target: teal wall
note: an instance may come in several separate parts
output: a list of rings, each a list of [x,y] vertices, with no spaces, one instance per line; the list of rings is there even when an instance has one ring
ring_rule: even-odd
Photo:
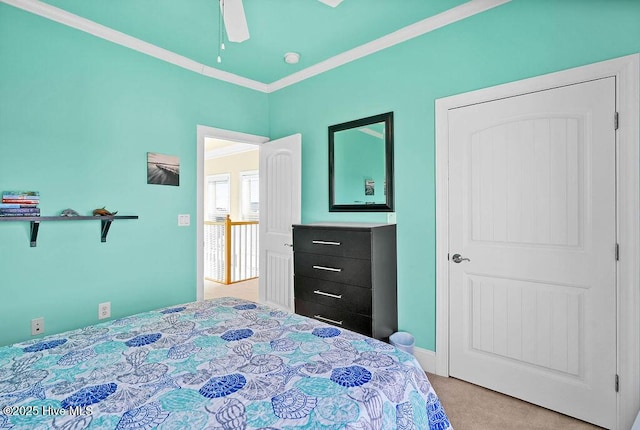
[[[97,322],[97,304],[110,300],[112,315],[116,317],[196,299],[196,124],[268,136],[267,95],[207,78],[54,22],[0,3],[0,190],[39,190],[42,213],[50,216],[69,206],[84,214],[104,205],[123,214],[137,214],[141,219],[113,222],[107,243],[100,243],[99,221],[53,222],[41,224],[37,248],[29,248],[29,224],[20,222],[0,223],[0,345],[30,338],[30,319],[43,316],[47,335]],[[146,185],[146,153],[150,151],[180,156],[181,166],[180,187]],[[191,227],[177,227],[178,213],[192,214]]]
[[[640,52],[640,0],[513,0],[512,2],[348,64],[272,94],[269,99],[271,137],[275,138],[299,132],[303,135],[302,197],[304,222],[325,221],[386,221],[386,214],[350,213],[328,213],[326,128],[331,125],[390,111],[394,111],[395,155],[395,199],[398,228],[398,299],[400,328],[414,333],[417,346],[435,350],[435,221],[434,100],[447,96],[630,54]]]
[[[196,123],[277,138],[299,132],[303,135],[303,221],[386,221],[386,213],[328,213],[327,126],[393,110],[395,125],[395,199],[398,222],[399,328],[413,332],[419,347],[435,349],[435,258],[434,101],[441,97],[640,52],[640,0],[515,0],[505,5],[406,42],[268,95],[210,79],[0,3],[0,190],[31,189],[41,191],[43,214],[52,214],[69,206],[84,213],[99,206],[141,216],[139,220],[115,222],[105,245],[99,242],[99,222],[43,223],[37,248],[28,247],[28,223],[1,223],[0,232],[0,345],[29,338],[29,320],[44,315],[48,334],[96,322],[98,302],[111,301],[114,317],[196,299],[195,222],[189,228],[177,228],[177,213],[196,215],[195,170]],[[146,151],[178,155],[182,166],[180,187],[146,185]]]

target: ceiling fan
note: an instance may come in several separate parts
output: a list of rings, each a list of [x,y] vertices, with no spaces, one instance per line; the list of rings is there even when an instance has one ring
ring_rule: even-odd
[[[222,16],[223,18],[228,40],[232,42],[242,42],[246,40],[250,37],[242,0],[219,0]],[[332,7],[336,7],[344,0],[318,0],[321,2]]]

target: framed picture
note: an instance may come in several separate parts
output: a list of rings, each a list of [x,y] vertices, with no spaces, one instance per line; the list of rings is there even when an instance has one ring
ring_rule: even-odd
[[[176,186],[179,186],[180,166],[179,157],[170,155],[148,152],[147,155],[147,183],[152,184]]]
[[[365,195],[367,196],[371,196],[375,195],[375,181],[371,179],[365,179]]]

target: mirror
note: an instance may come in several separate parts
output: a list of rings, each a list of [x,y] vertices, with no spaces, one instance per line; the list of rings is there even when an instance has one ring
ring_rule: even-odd
[[[350,211],[370,211],[393,212],[393,112],[383,114],[335,125],[329,126],[329,212]]]

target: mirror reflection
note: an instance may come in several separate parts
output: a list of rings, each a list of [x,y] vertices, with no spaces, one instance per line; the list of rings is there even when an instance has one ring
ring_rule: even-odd
[[[330,185],[330,211],[392,211],[393,201],[392,174],[393,135],[392,130],[392,112],[329,127]]]

